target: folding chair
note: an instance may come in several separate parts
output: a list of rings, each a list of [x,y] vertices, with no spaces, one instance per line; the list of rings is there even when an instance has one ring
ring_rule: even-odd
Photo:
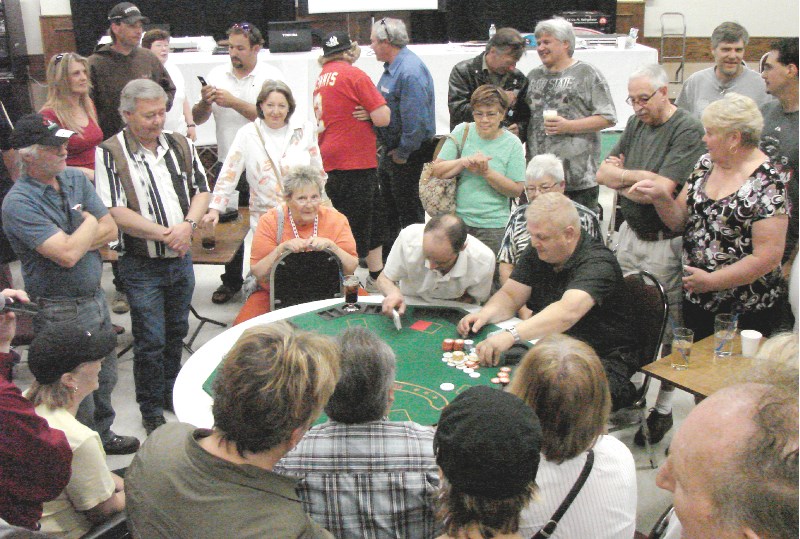
[[[107,520],[96,525],[81,538],[83,539],[126,539],[131,537],[127,527],[127,513],[124,511],[114,515]]]
[[[641,365],[645,365],[660,358],[661,344],[665,333],[668,316],[668,303],[665,290],[657,278],[647,271],[642,270],[625,277],[625,283],[630,301],[635,310],[633,331],[640,336],[642,355]],[[651,377],[647,375],[641,388],[637,391],[636,400],[632,405],[617,411],[611,418],[610,432],[641,426],[644,431],[645,444],[649,457],[651,467],[656,468],[653,449],[649,441],[646,418],[646,397]]]
[[[312,301],[343,297],[342,286],[342,268],[340,259],[328,249],[320,251],[313,251],[297,253],[288,252],[280,257],[273,267],[270,277],[270,311]]]

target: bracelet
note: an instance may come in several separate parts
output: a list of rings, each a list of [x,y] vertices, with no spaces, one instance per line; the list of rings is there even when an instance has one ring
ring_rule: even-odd
[[[624,188],[625,186],[625,175],[630,171],[628,170],[623,170],[622,176],[621,177],[621,181],[623,185]]]
[[[196,127],[196,124],[192,123],[191,124],[187,124],[187,128]]]

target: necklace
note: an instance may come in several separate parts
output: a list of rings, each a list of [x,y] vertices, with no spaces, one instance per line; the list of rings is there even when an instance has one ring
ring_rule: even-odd
[[[301,239],[299,234],[294,220],[292,214],[291,209],[288,211],[291,227],[295,237],[296,238]],[[313,232],[311,238],[317,237],[318,227],[318,222],[319,214],[317,213],[314,218],[313,228]]]

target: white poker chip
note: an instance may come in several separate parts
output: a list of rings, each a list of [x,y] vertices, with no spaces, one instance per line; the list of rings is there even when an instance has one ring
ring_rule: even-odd
[[[445,382],[447,383],[443,383],[440,385],[440,389],[444,391],[450,391],[454,390],[455,387],[453,383],[449,383]]]
[[[481,376],[480,373],[476,372],[472,372],[468,375],[472,378],[478,378]]]
[[[450,367],[455,367],[456,365],[456,363],[452,361],[448,361],[447,364]]]
[[[474,372],[474,369],[469,367],[467,367],[463,369],[464,374],[465,373],[470,374]]]
[[[456,365],[456,368],[460,370],[465,370],[466,368],[466,366],[462,363],[460,363]]]

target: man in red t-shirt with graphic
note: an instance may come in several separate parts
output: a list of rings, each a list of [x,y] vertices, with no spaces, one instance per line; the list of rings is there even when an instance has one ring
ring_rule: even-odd
[[[383,214],[378,188],[376,149],[376,137],[372,126],[382,127],[390,123],[390,110],[382,96],[366,73],[352,65],[360,57],[360,49],[357,43],[351,41],[347,32],[335,32],[327,36],[323,44],[323,55],[318,60],[323,67],[315,86],[313,104],[318,123],[319,141],[323,164],[328,176],[326,191],[334,206],[348,218],[357,246],[358,256],[366,259],[370,275],[366,283],[367,292],[378,292],[375,281],[382,270]]]

